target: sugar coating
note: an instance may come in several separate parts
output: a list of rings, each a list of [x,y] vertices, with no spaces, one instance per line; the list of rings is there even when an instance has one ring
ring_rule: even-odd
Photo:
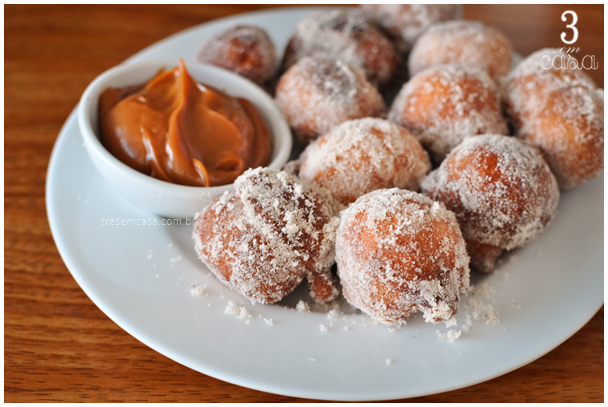
[[[425,148],[429,150],[434,161],[440,163],[448,153],[466,137],[485,133],[508,134],[507,126],[501,114],[500,103],[495,82],[482,70],[458,65],[449,64],[429,68],[419,73],[403,86],[393,103],[389,112],[389,120],[405,127],[417,137]]]
[[[198,62],[213,64],[233,71],[257,83],[262,84],[273,77],[277,69],[277,64],[274,45],[265,30],[255,26],[243,25],[227,29],[212,36],[203,44],[197,54]]]
[[[315,12],[299,21],[296,27],[285,52],[283,64],[286,70],[304,57],[316,57],[338,59],[351,66],[363,71],[370,82],[377,84],[383,84],[389,82],[395,75],[398,63],[398,57],[391,41],[382,34],[364,15],[360,10],[353,9],[336,8]]]
[[[395,124],[382,119],[372,118],[365,118],[346,122],[337,126],[308,146],[301,155],[299,171],[300,178],[314,182],[330,190],[334,198],[344,205],[354,202],[358,197],[374,190],[395,187],[417,191],[420,182],[431,169],[429,157],[416,138],[405,129]]]
[[[568,65],[569,55],[556,48],[544,48],[531,54],[515,67],[501,83],[501,94],[503,95],[506,112],[512,119],[518,128],[527,123],[518,122],[522,115],[533,116],[545,105],[548,95],[553,91],[572,86],[581,86],[596,90],[596,85],[590,77],[580,69],[571,69]],[[546,60],[553,61],[554,59],[566,61],[564,66],[559,65],[560,69],[552,68],[546,70],[543,66],[548,67]]]
[[[495,29],[478,21],[466,20],[453,20],[433,24],[419,37],[410,54],[408,62],[410,75],[414,75],[429,67],[442,64],[455,63],[484,70],[496,81],[508,74],[511,68],[511,64],[513,49],[511,44],[507,37]]]
[[[442,201],[451,210],[455,212],[460,224],[464,238],[509,250],[523,245],[538,236],[546,225],[553,219],[559,199],[559,189],[554,176],[538,150],[515,138],[498,135],[482,135],[467,138],[451,152],[438,169],[430,173],[421,183],[422,193],[437,201]]]
[[[575,60],[558,49],[547,48],[537,51],[528,57],[509,74],[503,85],[504,107],[516,131],[517,136],[530,142],[541,149],[546,160],[556,176],[561,187],[568,188],[579,185],[596,176],[603,168],[604,112],[603,90],[597,89],[593,81],[582,70],[573,68],[570,62]],[[558,69],[552,66],[554,60],[556,65]]]
[[[366,117],[386,117],[386,107],[379,92],[371,83],[367,81],[363,72],[340,59],[303,58],[294,65],[280,78],[276,91],[276,103],[299,138],[305,141],[310,141],[325,133],[335,126],[345,121]]]
[[[382,323],[389,325],[402,325],[411,314],[422,311],[426,321],[434,323],[450,320],[457,312],[461,292],[466,292],[469,286],[469,260],[464,242],[455,217],[445,206],[415,192],[394,188],[374,191],[361,197],[341,213],[336,239],[336,260],[344,295],[348,302]]]
[[[323,302],[335,298],[339,293],[330,269],[334,261],[334,245],[335,233],[339,220],[333,217],[333,210],[328,199],[316,186],[286,173],[266,168],[249,169],[235,181],[235,191],[226,193],[204,209],[197,217],[193,235],[196,250],[200,258],[218,278],[232,289],[241,293],[253,302],[272,303],[278,301],[295,289],[304,278],[308,279],[313,299]]]
[[[400,52],[405,53],[409,51],[419,36],[433,23],[455,19],[461,19],[463,13],[461,5],[439,4],[360,4],[362,12],[381,26],[395,43]]]
[[[586,87],[577,86],[558,90],[549,94],[545,108],[539,111],[536,122],[532,124],[532,131],[525,133],[524,138],[541,149],[546,160],[553,171],[561,187],[566,188],[577,186],[593,178],[604,168],[604,102],[597,92]]]

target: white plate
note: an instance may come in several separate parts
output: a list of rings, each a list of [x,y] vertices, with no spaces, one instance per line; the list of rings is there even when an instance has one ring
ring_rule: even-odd
[[[537,241],[516,252],[493,275],[473,278],[477,282],[484,280],[497,291],[491,298],[480,298],[500,312],[500,324],[477,322],[454,343],[439,338],[435,330],[447,331],[444,325],[429,325],[418,316],[394,332],[363,315],[348,315],[332,320],[323,312],[302,313],[288,307],[253,305],[218,282],[197,259],[190,236],[192,226],[120,226],[102,225],[103,219],[163,221],[125,202],[97,173],[85,152],[74,114],[65,123],[54,148],[47,176],[47,210],[51,229],[61,256],[79,285],[99,308],[127,332],[156,351],[192,369],[238,385],[289,396],[339,400],[382,400],[426,395],[464,387],[496,377],[535,360],[565,341],[585,324],[603,304],[603,174],[592,181],[562,195],[557,218]],[[205,24],[172,36],[135,55],[130,61],[158,58],[192,58],[201,42],[212,33],[237,23],[254,23],[268,30],[279,50],[283,48],[294,26],[311,9],[293,9],[247,14]],[[230,300],[247,308],[252,315],[248,323],[224,312]],[[190,294],[191,285],[207,285],[203,297]],[[457,330],[463,325],[468,308],[460,307]],[[301,293],[295,293],[285,303],[293,305]]]

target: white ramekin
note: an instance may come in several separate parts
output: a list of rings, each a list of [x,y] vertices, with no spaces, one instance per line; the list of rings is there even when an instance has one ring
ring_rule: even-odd
[[[233,184],[213,187],[193,187],[174,184],[156,179],[132,169],[112,155],[100,142],[98,126],[98,99],[101,92],[109,87],[120,87],[145,83],[150,79],[162,68],[171,69],[178,65],[178,60],[173,61],[151,61],[119,65],[98,76],[85,90],[78,106],[78,121],[87,151],[97,169],[126,199],[145,210],[166,217],[191,217],[226,191],[233,189]],[[224,91],[231,96],[246,98],[255,105],[265,120],[273,138],[273,148],[269,167],[279,169],[287,162],[291,149],[292,141],[288,124],[270,96],[258,86],[234,73],[218,67],[194,63],[186,63],[187,70],[195,80]]]

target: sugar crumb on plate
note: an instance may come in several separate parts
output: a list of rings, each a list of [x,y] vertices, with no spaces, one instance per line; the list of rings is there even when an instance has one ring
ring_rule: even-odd
[[[450,341],[448,342],[453,342],[459,338],[462,334],[462,331],[453,329],[444,334],[439,333],[439,338],[442,339],[447,339]]]
[[[239,319],[243,320],[243,319],[247,320],[246,323],[250,322],[249,321],[248,319],[252,317],[248,310],[244,307],[236,305],[233,301],[229,301],[227,306],[225,310],[225,314],[229,314],[236,315],[237,319]]]

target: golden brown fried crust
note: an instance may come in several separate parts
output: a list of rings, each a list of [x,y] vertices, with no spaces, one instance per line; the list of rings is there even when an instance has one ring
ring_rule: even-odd
[[[394,189],[375,191],[360,198],[343,213],[337,237],[337,250],[336,259],[345,297],[354,305],[383,323],[391,325],[403,323],[413,312],[422,311],[427,321],[436,322],[450,319],[458,309],[459,292],[468,287],[469,259],[466,253],[465,244],[455,217],[443,207],[413,192]]]
[[[566,188],[573,187],[595,177],[603,168],[604,154],[603,102],[596,96],[595,92],[585,87],[571,87],[557,90],[549,93],[547,97],[546,106],[540,110],[533,120],[529,131],[521,132],[521,137],[540,147],[544,157],[553,171],[561,187]],[[587,111],[576,114],[571,111],[587,105]]]
[[[345,122],[335,127],[308,147],[300,157],[299,176],[303,179],[310,180],[330,190],[335,199],[344,205],[354,202],[358,197],[374,190],[395,187],[417,191],[420,182],[431,168],[428,155],[416,138],[404,128],[383,119],[366,118]]]
[[[488,272],[493,269],[493,263],[500,254],[501,249],[509,250],[520,246],[537,237],[554,216],[559,198],[559,191],[557,182],[538,150],[514,138],[495,135],[484,135],[468,138],[451,152],[438,169],[432,172],[421,184],[423,193],[434,200],[442,202],[456,214],[465,238],[469,242],[470,254],[475,268]]]
[[[503,251],[501,248],[494,246],[480,243],[473,240],[466,240],[467,250],[471,260],[470,266],[479,271],[486,273],[490,273],[494,271],[496,261]]]
[[[282,73],[286,71],[301,59],[307,57],[314,57],[339,59],[350,65],[363,70],[368,80],[377,87],[389,84],[395,77],[401,64],[400,57],[393,44],[381,30],[367,19],[359,10],[349,9],[331,9],[325,12],[316,13],[306,18],[299,23],[285,50],[281,68]]]
[[[328,131],[333,127],[345,121],[367,117],[386,117],[386,107],[381,96],[375,87],[367,81],[362,71],[339,60],[318,58],[303,58],[280,77],[277,85],[275,100],[295,134],[300,140],[306,143],[311,142]]]
[[[418,39],[411,52],[409,61],[410,74],[414,75],[430,67],[443,64],[459,64],[485,70],[494,80],[498,80],[510,72],[513,48],[510,42],[503,34],[491,27],[477,21],[467,20],[453,20],[431,25]]]
[[[247,78],[261,86],[266,84],[273,79],[277,69],[276,58],[274,46],[267,34],[263,29],[253,26],[235,26],[210,38],[202,47],[198,54],[197,59],[202,62],[218,66],[235,72],[242,76]]]
[[[234,192],[224,195],[216,200],[198,215],[193,234],[195,248],[201,259],[218,278],[232,289],[239,292],[254,302],[275,303],[293,291],[305,277],[309,280],[312,298],[319,302],[330,301],[338,295],[337,281],[331,276],[330,268],[333,263],[333,235],[337,220],[333,220],[331,205],[325,197],[316,191],[314,186],[301,184],[296,177],[275,170],[258,169],[248,171],[236,180]]]
[[[293,272],[293,278],[268,280],[263,270],[258,270],[253,263],[249,269],[248,279],[256,281],[255,292],[249,290],[246,283],[233,278],[233,271],[238,258],[244,255],[239,249],[239,245],[243,243],[256,247],[272,244],[260,233],[256,232],[255,228],[245,222],[238,222],[239,218],[244,216],[242,203],[237,195],[232,193],[226,204],[218,205],[219,201],[214,202],[201,213],[197,219],[194,230],[194,235],[198,237],[201,244],[197,244],[199,255],[212,270],[220,280],[229,286],[242,288],[241,293],[250,298],[262,303],[273,303],[281,300],[285,294],[291,292],[300,284],[302,271]],[[271,254],[265,258],[266,263],[274,261],[274,256]],[[215,252],[218,245],[216,238],[221,241],[222,250]],[[231,205],[235,205],[232,210],[225,210]]]
[[[434,162],[439,164],[449,152],[467,137],[486,133],[507,134],[508,129],[502,116],[500,104],[495,83],[483,71],[456,65],[442,65],[425,70],[406,83],[394,101],[389,113],[390,120],[406,128],[415,135],[429,152]]]
[[[541,149],[544,156],[562,188],[567,188],[582,184],[596,176],[603,168],[603,147],[604,125],[603,90],[598,89],[593,81],[584,71],[572,68],[568,62],[572,57],[556,49],[547,48],[535,52],[523,60],[509,75],[503,85],[504,109],[514,128],[516,135]],[[558,69],[553,65],[556,60]]]

